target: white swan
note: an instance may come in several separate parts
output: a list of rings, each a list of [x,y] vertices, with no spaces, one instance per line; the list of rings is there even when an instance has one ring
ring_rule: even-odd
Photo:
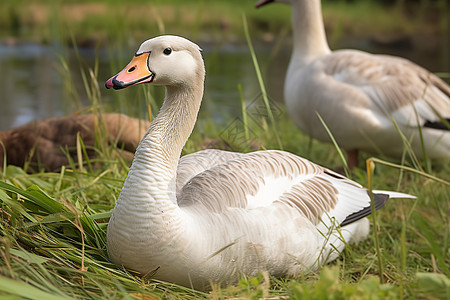
[[[107,81],[106,87],[118,89],[137,84],[146,83],[166,86],[166,94],[164,103],[137,149],[133,162],[108,225],[107,244],[109,257],[115,263],[145,274],[154,273],[155,278],[199,289],[206,289],[211,282],[234,283],[241,274],[254,275],[264,270],[276,276],[295,275],[315,269],[320,265],[335,259],[345,245],[335,225],[342,225],[342,237],[348,242],[364,238],[368,233],[369,225],[365,216],[370,213],[370,198],[367,191],[358,184],[340,175],[287,152],[277,151],[261,151],[245,154],[213,150],[205,150],[180,158],[181,151],[195,124],[203,93],[205,70],[199,47],[186,39],[174,36],[161,36],[146,41],[141,45],[133,59],[122,71]],[[386,192],[375,195],[376,206],[382,206],[390,196],[409,196],[399,193]]]
[[[427,156],[435,159],[450,158],[450,131],[446,124],[441,121],[440,117],[450,120],[450,88],[445,82],[421,67],[405,59],[384,55],[375,55],[355,50],[345,50],[331,51],[327,42],[322,17],[320,0],[261,0],[255,5],[259,7],[271,2],[282,2],[292,5],[293,51],[287,72],[284,91],[287,109],[294,123],[305,133],[321,141],[330,141],[329,136],[316,114],[320,114],[340,146],[347,150],[350,167],[357,165],[357,149],[373,153],[383,153],[390,156],[400,157],[404,149],[402,140],[392,120],[396,122],[401,130],[411,142],[412,149],[417,156],[423,156],[418,123],[422,130]]]

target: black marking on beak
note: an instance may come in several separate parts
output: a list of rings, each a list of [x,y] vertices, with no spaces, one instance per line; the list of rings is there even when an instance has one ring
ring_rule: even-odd
[[[142,78],[129,82],[124,82],[116,79],[119,74],[113,77],[112,82],[113,85],[112,88],[116,90],[122,89],[132,85],[139,84],[139,83],[148,79],[151,77],[151,80],[147,82],[152,82],[154,77],[154,73],[150,71],[152,73]],[[105,83],[105,86],[108,90],[110,87],[108,87],[107,83]]]

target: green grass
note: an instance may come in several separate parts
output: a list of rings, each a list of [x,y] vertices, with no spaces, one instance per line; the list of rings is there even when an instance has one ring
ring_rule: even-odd
[[[73,161],[58,173],[45,173],[27,174],[21,168],[9,166],[2,171],[0,185],[0,233],[0,295],[33,299],[106,298],[172,298],[176,299],[242,297],[254,298],[287,296],[300,299],[347,299],[351,297],[359,299],[385,299],[449,297],[449,228],[450,191],[448,185],[450,165],[434,163],[427,174],[407,160],[399,167],[388,165],[378,159],[374,160],[375,168],[370,178],[370,188],[397,190],[416,195],[416,200],[393,199],[377,215],[377,222],[367,240],[357,245],[349,246],[338,260],[318,273],[305,275],[301,278],[273,278],[264,273],[254,278],[244,278],[235,286],[222,287],[214,286],[210,293],[202,293],[171,284],[137,276],[109,262],[105,246],[107,222],[128,170],[125,162],[111,157],[115,147],[102,144],[99,136],[98,157],[85,162],[84,167]],[[282,107],[270,108],[274,112],[271,119],[265,114],[257,115],[251,106],[244,106],[246,117],[218,129],[210,119],[201,119],[185,147],[184,154],[199,150],[206,139],[222,140],[227,129],[242,132],[233,141],[221,141],[235,150],[250,151],[249,139],[255,141],[259,148],[276,149],[282,148],[332,168],[342,165],[338,152],[332,145],[313,142],[295,128]],[[104,109],[101,101],[102,93],[98,89],[95,69],[84,74],[86,89],[92,101],[91,111],[101,113]],[[138,95],[151,107],[154,115],[158,105],[152,97],[161,93],[161,89],[155,90],[144,87],[137,87]],[[366,171],[361,168],[352,173],[353,179],[366,186],[369,182]],[[78,147],[80,161],[84,156],[83,142]],[[265,107],[262,97],[259,104]]]
[[[379,249],[384,272],[380,275],[373,233],[367,241],[348,247],[337,261],[317,274],[310,274],[298,279],[282,279],[265,276],[243,279],[238,285],[221,288],[217,287],[208,295],[170,284],[140,278],[108,262],[105,244],[105,231],[108,218],[119,193],[127,171],[119,161],[109,160],[106,154],[96,160],[103,162],[102,166],[87,172],[74,165],[64,169],[59,173],[25,174],[21,168],[9,166],[3,173],[0,183],[1,214],[0,263],[0,294],[13,295],[35,299],[52,297],[57,298],[113,298],[153,296],[159,298],[235,297],[288,296],[321,299],[330,294],[341,300],[351,296],[364,299],[369,295],[374,299],[413,297],[430,297],[440,293],[448,298],[449,254],[449,189],[443,184],[434,182],[423,176],[377,163],[371,182],[373,189],[396,189],[417,195],[417,200],[391,200],[378,214],[377,230],[372,229],[379,239]],[[298,154],[306,153],[308,138],[294,130],[291,122],[284,118],[276,121],[284,148]],[[327,165],[339,165],[337,154],[331,145],[314,144],[309,158]],[[277,145],[272,131],[250,123],[250,130],[258,134],[260,143],[267,149]],[[198,149],[206,134],[196,130],[185,148],[193,151]],[[449,164],[433,169],[433,175],[448,180]],[[366,185],[366,172],[358,168],[353,178]],[[205,132],[211,138],[216,137],[214,132]],[[435,287],[431,290],[428,282],[433,283]],[[379,276],[386,282],[381,285]],[[240,144],[245,149],[245,144]]]

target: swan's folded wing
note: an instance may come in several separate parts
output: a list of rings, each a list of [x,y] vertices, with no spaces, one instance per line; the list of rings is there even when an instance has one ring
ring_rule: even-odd
[[[293,208],[316,225],[322,222],[329,224],[334,219],[339,225],[348,216],[370,205],[370,199],[366,190],[356,183],[340,175],[287,152],[277,151],[259,151],[252,153],[246,154],[200,173],[189,181],[178,194],[178,202],[180,206],[197,205],[214,212],[220,212],[229,208],[256,209],[267,206],[284,204],[288,207]]]
[[[177,180],[176,187],[177,193],[181,190],[186,183],[195,176],[204,171],[210,169],[215,166],[225,163],[230,160],[241,157],[243,155],[242,153],[232,152],[215,149],[207,149],[186,155],[181,158],[178,165],[177,172]]]
[[[373,55],[363,52],[352,50],[342,50],[333,53],[325,58],[326,72],[337,80],[361,90],[369,99],[374,108],[390,119],[391,117],[399,124],[416,127],[418,123],[422,125],[439,122],[441,118],[450,118],[450,87],[442,80],[425,69],[405,59],[386,55]]]

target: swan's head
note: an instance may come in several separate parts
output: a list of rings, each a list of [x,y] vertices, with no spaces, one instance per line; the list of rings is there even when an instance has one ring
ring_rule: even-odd
[[[196,44],[184,38],[176,36],[165,35],[150,39],[141,44],[138,50],[129,64],[121,71],[106,82],[106,88],[122,89],[132,85],[144,83],[151,83],[157,85],[173,86],[180,85],[191,84],[199,79],[203,80],[205,71],[202,57],[200,52],[201,50]]]
[[[292,2],[292,0],[259,0],[255,5],[256,8],[258,8],[267,4],[274,2],[289,4],[293,3]]]

